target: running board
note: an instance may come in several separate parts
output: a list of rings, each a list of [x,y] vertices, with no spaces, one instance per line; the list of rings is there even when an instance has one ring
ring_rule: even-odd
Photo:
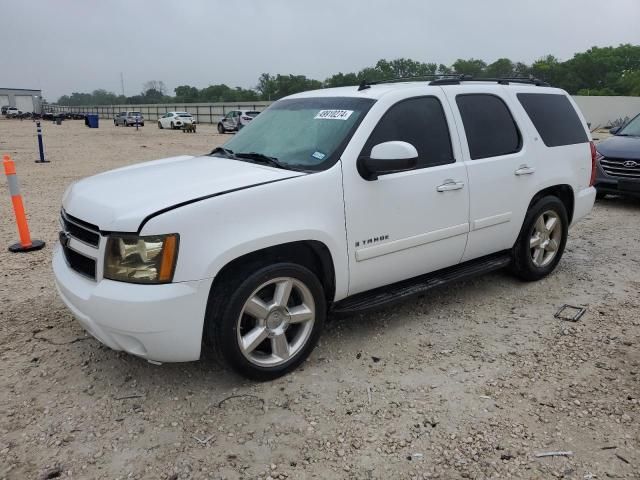
[[[348,297],[334,304],[331,312],[338,315],[354,314],[378,308],[428,291],[436,287],[442,286],[458,280],[467,279],[475,276],[506,267],[511,263],[511,257],[509,251],[487,256],[423,275]]]

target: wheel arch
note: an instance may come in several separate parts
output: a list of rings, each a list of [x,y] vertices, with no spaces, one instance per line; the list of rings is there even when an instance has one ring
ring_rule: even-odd
[[[336,285],[335,267],[332,255],[329,249],[323,242],[315,240],[304,240],[278,244],[247,253],[227,262],[219,271],[212,282],[210,295],[214,294],[217,288],[231,272],[249,266],[257,268],[273,263],[282,262],[296,263],[309,269],[317,276],[323,286],[327,303],[331,303],[335,297]]]
[[[567,212],[568,222],[569,226],[572,224],[575,205],[575,194],[573,188],[567,184],[559,184],[544,188],[536,193],[529,204],[527,211],[541,198],[550,195],[555,196],[561,200],[565,207]]]

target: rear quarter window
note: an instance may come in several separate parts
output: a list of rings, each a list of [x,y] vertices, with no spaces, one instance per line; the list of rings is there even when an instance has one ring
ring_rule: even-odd
[[[518,93],[517,97],[547,147],[552,147],[584,143],[588,142],[588,137],[578,115],[570,101],[565,95],[557,94]]]

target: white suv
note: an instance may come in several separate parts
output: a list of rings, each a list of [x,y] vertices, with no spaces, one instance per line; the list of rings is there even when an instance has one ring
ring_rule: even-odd
[[[213,349],[226,364],[251,379],[271,379],[296,368],[314,349],[328,313],[349,313],[373,308],[457,279],[508,266],[523,280],[538,280],[554,270],[564,251],[569,227],[591,211],[594,201],[594,150],[585,121],[567,92],[530,82],[442,79],[429,82],[412,82],[326,89],[297,94],[276,102],[224,145],[203,156],[179,156],[117,169],[75,183],[64,194],[60,240],[52,262],[60,295],[84,327],[102,343],[158,363],[198,360],[202,346]]]

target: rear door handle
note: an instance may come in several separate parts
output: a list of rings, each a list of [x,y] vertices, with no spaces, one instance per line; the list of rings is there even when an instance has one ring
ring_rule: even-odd
[[[527,175],[533,174],[535,171],[535,169],[526,165],[522,165],[514,172],[516,176]]]
[[[444,184],[441,185],[437,187],[437,191],[439,192],[443,192],[457,190],[461,189],[465,186],[463,182],[457,182],[453,180],[449,179],[447,179]]]

